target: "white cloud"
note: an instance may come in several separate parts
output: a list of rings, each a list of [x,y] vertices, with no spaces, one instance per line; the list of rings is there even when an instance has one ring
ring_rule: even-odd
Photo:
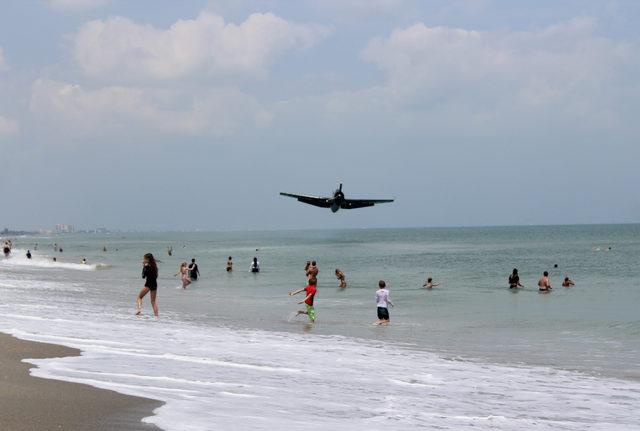
[[[43,0],[44,3],[51,8],[57,10],[69,10],[74,11],[91,9],[104,6],[111,2],[111,0]]]
[[[531,32],[486,32],[444,27],[428,27],[421,23],[393,31],[389,37],[373,39],[362,53],[363,59],[376,65],[388,78],[377,93],[388,105],[403,110],[418,112],[445,112],[475,115],[480,122],[492,119],[499,121],[502,114],[510,116],[519,111],[526,115],[533,111],[579,120],[589,119],[602,126],[614,126],[619,119],[619,103],[625,99],[629,90],[638,93],[638,86],[633,71],[640,64],[637,46],[601,37],[596,34],[594,22],[588,19],[577,19],[566,23]]]
[[[1,116],[0,117],[0,139],[6,138],[14,135],[18,133],[19,129],[18,124],[15,120]]]
[[[62,134],[61,138],[76,137],[98,137],[108,134],[115,136],[156,136],[168,133],[184,136],[226,136],[251,127],[263,127],[270,123],[272,115],[253,98],[235,89],[212,89],[192,94],[175,90],[135,87],[112,86],[95,89],[89,89],[78,85],[39,78],[32,86],[31,109],[39,123]]]
[[[83,25],[75,35],[73,43],[76,61],[83,71],[90,76],[127,80],[133,78],[172,79],[200,73],[228,76],[242,75],[247,76],[260,76],[266,73],[270,64],[279,56],[291,49],[308,47],[328,34],[328,29],[315,25],[293,24],[270,13],[257,13],[250,15],[242,24],[226,23],[222,17],[206,11],[191,20],[178,20],[167,29],[159,29],[147,24],[140,24],[123,17],[112,17],[105,20],[94,20]]]

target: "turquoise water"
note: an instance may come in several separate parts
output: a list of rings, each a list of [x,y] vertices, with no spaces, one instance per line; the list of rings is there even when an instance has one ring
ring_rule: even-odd
[[[85,256],[90,264],[101,263],[109,267],[98,271],[73,271],[57,267],[44,267],[28,262],[18,265],[19,255],[0,269],[14,279],[43,277],[54,282],[90,286],[82,293],[51,290],[51,301],[76,307],[99,306],[107,313],[128,314],[133,310],[134,297],[143,284],[139,277],[141,256],[150,251],[161,260],[158,298],[161,318],[213,326],[346,336],[388,342],[436,353],[451,358],[501,364],[539,365],[580,371],[588,374],[640,379],[640,225],[450,228],[250,232],[136,233],[101,235],[62,235],[50,237],[24,237],[15,239],[17,249],[38,248],[34,253],[36,262],[48,261],[55,254],[61,263],[78,263]],[[315,258],[320,269],[316,308],[319,321],[311,328],[302,317],[290,319],[291,313],[298,309],[296,298],[290,298],[286,292],[304,286],[304,262]],[[391,309],[392,324],[384,329],[370,325],[375,319],[374,294],[379,279],[386,280],[396,307]],[[184,291],[175,277],[180,262],[197,258],[202,278]],[[543,270],[549,270],[554,290],[549,294],[538,294],[536,284]],[[518,267],[524,289],[510,291],[505,280],[513,267]],[[340,290],[332,271],[339,266],[347,275],[348,289]],[[262,271],[258,276],[247,272],[253,255],[260,259]],[[429,275],[442,285],[430,291],[420,288]],[[224,266],[229,255],[233,256],[236,271],[228,275]],[[560,286],[565,274],[577,283],[570,290]],[[64,248],[63,254],[53,252],[54,241]],[[170,244],[174,250],[172,258],[165,251]],[[145,313],[151,313],[146,297]]]

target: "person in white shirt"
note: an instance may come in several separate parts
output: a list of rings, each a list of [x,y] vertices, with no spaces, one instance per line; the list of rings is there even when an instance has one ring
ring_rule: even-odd
[[[389,291],[386,287],[386,284],[384,280],[380,280],[378,284],[378,289],[376,292],[377,314],[378,320],[375,324],[380,325],[388,325],[390,318],[389,319],[388,305],[394,306],[393,302],[390,299],[389,295]]]

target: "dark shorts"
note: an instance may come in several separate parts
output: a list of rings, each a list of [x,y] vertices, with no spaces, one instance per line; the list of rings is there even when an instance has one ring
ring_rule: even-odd
[[[377,310],[377,316],[379,320],[389,320],[389,313],[387,308],[382,307],[378,307]]]
[[[227,267],[226,270],[227,272],[231,272],[232,270],[232,268],[231,267]]]
[[[156,291],[157,289],[157,283],[145,283],[145,286],[143,286],[147,288],[151,291]]]

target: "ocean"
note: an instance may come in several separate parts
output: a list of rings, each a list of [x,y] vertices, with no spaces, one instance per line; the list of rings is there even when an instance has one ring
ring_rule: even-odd
[[[167,402],[146,420],[166,430],[263,430],[286,429],[388,430],[431,429],[640,430],[640,225],[583,225],[573,226],[320,230],[307,231],[74,234],[14,238],[13,256],[0,259],[0,330],[28,340],[50,342],[82,349],[81,357],[38,360],[33,375],[83,383]],[[140,276],[142,255],[151,251],[159,260],[158,319],[154,318],[147,296],[144,300],[142,317],[134,316],[135,297],[144,284]],[[305,286],[304,263],[316,259],[320,270],[315,304],[318,320],[312,326],[304,316],[293,317],[304,295],[289,297],[288,292]],[[390,326],[376,326],[375,290],[379,279],[387,281],[393,303]],[[202,277],[184,290],[176,274],[181,261],[197,260]],[[536,281],[546,269],[551,274],[552,293],[539,294]],[[506,278],[517,267],[524,289],[509,290]],[[341,290],[333,273],[337,267],[346,273],[348,288]],[[250,260],[256,255],[262,265],[260,274],[249,273]],[[441,285],[431,290],[421,288],[428,276]],[[565,275],[577,283],[571,289],[560,286]],[[233,256],[234,272],[225,272],[227,257]],[[54,252],[54,242],[63,247],[64,252]],[[34,259],[25,258],[27,248]]]

